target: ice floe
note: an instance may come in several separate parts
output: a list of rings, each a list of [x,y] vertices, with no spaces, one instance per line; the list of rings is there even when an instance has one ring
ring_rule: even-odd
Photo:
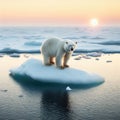
[[[92,52],[85,55],[95,57],[101,57],[102,53],[94,52]]]
[[[72,90],[68,85],[66,88],[67,92],[68,91]]]
[[[25,78],[27,77],[32,79],[35,80],[42,82],[56,83],[67,84],[76,84],[80,85],[95,84],[99,84],[103,82],[104,82],[104,81],[103,77],[102,77],[98,75],[93,73],[89,73],[85,71],[78,69],[73,68],[59,69],[54,66],[55,65],[51,66],[47,66],[43,65],[41,61],[37,59],[30,59],[28,60],[20,66],[17,68],[12,68],[10,71],[11,76],[15,77],[16,76],[21,76],[22,78],[25,77]]]

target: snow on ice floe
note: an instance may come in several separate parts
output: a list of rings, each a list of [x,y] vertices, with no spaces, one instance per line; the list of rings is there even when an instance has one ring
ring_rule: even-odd
[[[34,59],[30,59],[28,60],[20,66],[18,68],[14,68],[10,70],[11,77],[12,75],[13,77],[17,76],[32,78],[34,80],[36,80],[42,82],[58,83],[65,84],[76,84],[80,85],[95,84],[99,84],[103,82],[104,82],[104,81],[103,77],[100,76],[96,74],[86,72],[78,69],[70,68],[62,69],[62,70],[57,68],[54,66],[44,66],[40,60]]]

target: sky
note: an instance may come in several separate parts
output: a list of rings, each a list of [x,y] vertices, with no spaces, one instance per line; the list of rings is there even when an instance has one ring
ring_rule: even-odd
[[[0,25],[85,25],[89,24],[90,19],[95,18],[99,20],[99,24],[109,25],[114,24],[120,24],[120,0],[0,0]]]

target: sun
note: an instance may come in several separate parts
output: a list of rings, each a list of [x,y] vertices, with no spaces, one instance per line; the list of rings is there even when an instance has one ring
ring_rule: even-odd
[[[98,23],[98,19],[94,18],[90,20],[90,25],[93,26],[98,26],[99,22]]]

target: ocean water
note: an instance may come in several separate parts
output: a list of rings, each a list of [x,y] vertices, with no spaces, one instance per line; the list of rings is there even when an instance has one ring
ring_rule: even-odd
[[[8,55],[4,55],[4,57],[0,58],[0,69],[1,73],[0,78],[0,120],[119,120],[120,118],[120,73],[119,75],[120,67],[120,54],[111,54],[107,55],[107,54],[101,56],[99,61],[95,60],[95,58],[89,59],[82,59],[77,61],[71,58],[70,65],[72,67],[96,73],[104,77],[106,82],[97,86],[85,86],[87,87],[68,85],[73,90],[69,91],[66,91],[66,85],[50,84],[41,84],[43,83],[38,84],[38,82],[33,82],[28,79],[23,79],[25,78],[18,77],[14,79],[9,75],[9,69],[17,67],[28,59],[22,53],[19,58],[13,58]],[[41,59],[40,54],[29,54],[29,57]],[[107,64],[106,60],[110,60],[113,61]]]
[[[24,53],[22,52],[29,53],[39,53],[40,50],[40,46],[44,40],[45,40],[52,37],[56,37],[66,39],[70,39],[79,43],[75,52],[92,52],[97,51],[95,52],[114,53],[120,53],[120,28],[119,26],[115,26],[109,27],[111,26],[93,27],[86,27],[80,26],[82,27],[0,27],[0,52],[3,53]]]
[[[31,83],[30,81],[26,81],[22,78],[13,79],[9,74],[9,70],[20,65],[25,61],[31,57],[34,57],[40,59],[40,54],[28,54],[28,58],[26,54],[20,54],[20,57],[16,58],[13,58],[8,55],[4,55],[3,57],[0,57],[0,69],[1,73],[0,78],[0,120],[119,120],[120,118],[120,61],[120,54],[102,54],[98,61],[94,58],[90,59],[74,60],[71,61],[71,67],[73,67],[87,71],[93,72],[98,74],[105,78],[105,82],[98,86],[90,86],[74,88],[75,87],[70,85],[71,91],[66,91],[66,86],[61,86],[45,84]],[[0,53],[39,53],[41,43],[48,38],[53,37],[59,37],[65,39],[70,39],[78,42],[78,46],[75,52],[95,52],[93,51],[108,53],[120,53],[120,27],[114,27],[100,27],[96,28],[84,27],[0,27]],[[106,61],[110,60],[113,62],[107,63]]]

